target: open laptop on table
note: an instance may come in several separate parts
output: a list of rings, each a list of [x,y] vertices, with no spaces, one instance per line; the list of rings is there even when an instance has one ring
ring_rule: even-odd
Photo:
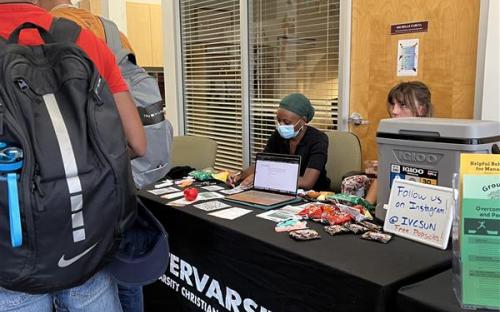
[[[256,156],[253,186],[251,189],[225,197],[225,200],[231,202],[266,210],[276,208],[288,204],[301,201],[297,194],[298,179],[300,175],[300,156],[296,155],[271,154],[267,153],[258,153]]]

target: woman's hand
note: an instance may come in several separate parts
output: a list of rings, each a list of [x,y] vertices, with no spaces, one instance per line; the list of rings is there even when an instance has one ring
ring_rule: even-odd
[[[227,179],[226,184],[227,184],[232,187],[235,187],[238,182],[240,181],[241,177],[241,172],[237,172],[237,173],[230,174]]]
[[[253,186],[254,175],[253,173],[249,175],[241,181],[240,186],[245,187],[243,188],[248,188]]]

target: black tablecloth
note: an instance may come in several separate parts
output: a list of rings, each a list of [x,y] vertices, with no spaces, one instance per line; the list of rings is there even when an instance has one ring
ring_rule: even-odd
[[[219,311],[225,310],[232,311],[284,311],[288,312],[321,311],[394,311],[396,294],[400,287],[422,280],[450,268],[451,264],[451,250],[444,251],[397,237],[387,244],[364,240],[352,234],[329,236],[319,224],[307,223],[321,234],[321,239],[312,241],[300,242],[290,239],[287,233],[275,233],[273,222],[255,217],[262,210],[255,210],[244,216],[232,221],[209,216],[206,212],[192,207],[171,207],[164,205],[167,201],[147,192],[141,192],[146,204],[165,226],[170,236],[171,256],[170,268],[163,280],[145,288],[146,310],[151,311]],[[204,273],[208,279],[203,283]],[[211,289],[207,296],[209,285]]]
[[[397,310],[403,312],[419,312],[423,311],[434,312],[453,312],[470,311],[461,308],[452,288],[452,273],[451,269],[430,278],[414,284],[403,287],[399,290],[397,298]],[[475,312],[486,311],[492,311],[488,310],[479,309]]]

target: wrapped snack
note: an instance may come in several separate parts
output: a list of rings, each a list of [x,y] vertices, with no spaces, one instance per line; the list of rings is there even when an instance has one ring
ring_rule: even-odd
[[[353,208],[358,209],[364,216],[366,220],[373,220],[373,218],[370,212],[361,205],[356,205],[351,208]]]
[[[392,235],[385,233],[378,232],[372,231],[368,231],[361,236],[361,238],[369,240],[377,241],[383,243],[387,243],[392,239]]]
[[[191,186],[194,181],[192,177],[188,177],[188,178],[178,181],[175,182],[175,184],[182,188],[185,188]]]
[[[345,227],[355,234],[363,233],[367,231],[369,229],[361,225],[353,223],[345,223],[343,226]]]
[[[226,183],[227,179],[229,175],[229,172],[227,171],[222,171],[218,173],[212,173],[212,178],[216,180],[220,181],[224,183]]]
[[[320,196],[320,192],[317,192],[313,190],[309,190],[311,191],[307,191],[305,194],[308,198],[315,199],[319,196]]]
[[[338,203],[337,206],[341,212],[348,214],[356,221],[359,222],[364,220],[367,219],[364,213],[363,214],[360,210],[355,207],[348,206],[340,203]],[[358,206],[364,211],[368,211],[365,209],[361,206]]]
[[[380,232],[382,229],[382,227],[378,225],[371,222],[366,221],[363,221],[359,222],[359,224],[367,228],[371,231],[375,231]]]
[[[289,236],[294,239],[297,240],[308,240],[319,239],[320,237],[319,233],[317,231],[310,229],[301,229],[303,230],[298,230],[289,232]]]
[[[335,202],[339,202],[350,206],[360,205],[369,210],[370,211],[374,211],[375,209],[376,208],[364,199],[360,197],[347,194],[341,194],[343,193],[340,194],[335,194],[329,195],[328,194],[327,199]]]
[[[350,232],[350,230],[340,225],[331,225],[329,226],[325,226],[324,229],[328,234],[333,235],[341,234]]]
[[[339,225],[343,224],[352,220],[351,216],[348,214],[343,212],[337,211],[332,211],[327,213],[322,216],[322,223],[326,223],[331,225],[335,225],[335,224]]]
[[[307,206],[297,214],[300,216],[305,217],[315,220],[313,219],[320,220],[321,218],[322,212],[323,212],[321,204],[311,204]]]
[[[301,229],[306,229],[307,227],[307,222],[305,221],[301,221],[297,219],[289,219],[280,222],[276,224],[275,229],[276,232],[288,232]]]
[[[211,171],[203,170],[197,170],[190,172],[188,175],[199,181],[206,181],[212,179],[212,173]]]
[[[365,175],[353,175],[355,176],[350,176],[346,178],[342,181],[341,188],[341,192],[346,194],[353,195],[361,197],[365,197],[371,183],[371,179]]]
[[[333,195],[334,194],[333,192],[321,191],[318,197],[317,198],[318,201],[325,201],[329,195]]]

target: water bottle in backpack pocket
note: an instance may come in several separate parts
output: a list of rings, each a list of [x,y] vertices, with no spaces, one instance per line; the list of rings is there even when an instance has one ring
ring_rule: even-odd
[[[0,183],[4,182],[5,184],[0,187],[1,190],[0,194],[6,194],[7,198],[9,218],[9,222],[10,238],[12,247],[20,247],[22,244],[22,230],[19,203],[18,181],[20,176],[19,173],[23,165],[23,152],[20,148],[4,142],[0,142]]]

